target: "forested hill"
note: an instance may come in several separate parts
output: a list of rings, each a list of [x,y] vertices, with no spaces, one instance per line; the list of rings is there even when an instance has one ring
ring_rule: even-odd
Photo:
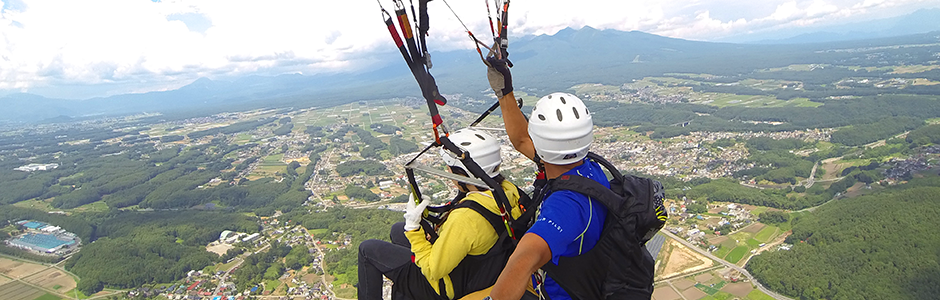
[[[218,211],[174,211],[136,212],[82,213],[70,215],[50,214],[43,211],[0,204],[0,224],[24,219],[48,222],[75,233],[82,239],[83,245],[81,251],[73,255],[63,266],[80,277],[78,290],[95,292],[106,286],[117,288],[132,288],[153,282],[170,282],[180,279],[190,270],[198,270],[226,259],[205,251],[205,245],[217,239],[223,230],[252,233],[261,231],[256,220],[237,213]],[[50,262],[59,260],[46,256],[25,256],[32,259]],[[19,251],[2,248],[9,254],[22,255]]]
[[[872,195],[835,201],[821,207],[814,213],[794,221],[793,233],[786,242],[795,244],[791,251],[776,251],[754,257],[746,267],[764,284],[778,292],[801,299],[937,299],[940,295],[940,234],[936,234],[940,224],[940,181],[933,177],[929,179],[915,179],[904,189],[893,189]]]

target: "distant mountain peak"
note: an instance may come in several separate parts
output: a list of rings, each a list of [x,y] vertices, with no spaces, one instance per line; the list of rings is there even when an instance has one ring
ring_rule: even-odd
[[[209,85],[213,83],[214,82],[210,79],[206,77],[200,77],[191,83],[190,85]]]
[[[187,85],[180,88],[179,90],[211,90],[218,86],[218,82],[212,80],[206,77],[200,77],[191,83]]]

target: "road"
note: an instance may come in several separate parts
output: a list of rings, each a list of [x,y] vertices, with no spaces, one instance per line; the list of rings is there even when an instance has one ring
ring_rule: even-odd
[[[244,254],[236,258],[237,263],[227,270],[220,277],[219,283],[211,295],[218,295],[220,292],[222,287],[232,271],[240,266],[244,261],[244,257],[260,253],[270,247],[270,243],[267,243],[265,246],[253,252]]]
[[[330,285],[326,280],[327,273],[326,273],[324,268],[325,262],[324,258],[325,254],[319,246],[315,244],[315,249],[317,250],[319,261],[319,267],[323,274],[320,278],[323,288],[327,290],[334,299],[337,298],[335,293]],[[300,226],[304,231],[305,235],[311,236],[308,231],[305,227]]]
[[[322,191],[315,190],[313,186],[317,185],[319,174],[319,170],[326,168],[331,169],[334,167],[328,164],[333,155],[337,148],[333,148],[326,157],[321,157],[314,169],[314,172],[312,176],[305,185],[307,190],[311,191],[312,197],[316,197],[318,202],[323,203],[324,199],[321,197]]]
[[[819,162],[816,162],[813,167],[810,174],[809,178],[807,178],[805,186],[807,189],[812,187],[813,186],[815,182],[814,177],[815,179],[815,175],[818,165],[819,167]]]
[[[227,270],[220,277],[219,283],[213,292],[212,295],[218,295],[220,292],[222,287],[232,271],[236,268],[240,266],[244,261],[245,260],[241,257],[243,256],[247,256],[252,254],[247,254],[249,255],[243,255],[239,257],[236,258],[237,262],[237,263]]]
[[[707,257],[739,272],[747,277],[757,289],[777,300],[793,300],[793,299],[776,293],[766,288],[760,283],[745,269],[713,255],[709,252],[694,245],[670,232],[664,230],[660,232],[673,239],[681,243],[687,247]]]

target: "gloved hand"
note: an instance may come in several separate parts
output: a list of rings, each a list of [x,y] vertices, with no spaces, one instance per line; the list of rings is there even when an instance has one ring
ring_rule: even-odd
[[[421,203],[416,205],[413,201],[408,201],[406,207],[406,211],[403,216],[405,220],[404,231],[412,231],[420,228],[420,224],[424,211],[430,202],[428,196],[423,196]],[[415,199],[413,194],[409,199]]]
[[[486,65],[488,66],[487,77],[491,87],[497,95],[497,98],[501,98],[505,95],[511,93],[513,90],[511,74],[506,56],[502,60],[491,56],[486,59]]]

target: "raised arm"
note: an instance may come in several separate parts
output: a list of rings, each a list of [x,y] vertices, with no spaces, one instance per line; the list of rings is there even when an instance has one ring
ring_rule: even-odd
[[[487,59],[488,68],[487,75],[490,84],[499,99],[502,116],[504,120],[504,125],[510,140],[515,149],[530,159],[534,159],[535,155],[535,149],[531,139],[528,134],[528,123],[520,109],[517,105],[513,92],[512,81],[512,76],[506,61],[491,57]]]

